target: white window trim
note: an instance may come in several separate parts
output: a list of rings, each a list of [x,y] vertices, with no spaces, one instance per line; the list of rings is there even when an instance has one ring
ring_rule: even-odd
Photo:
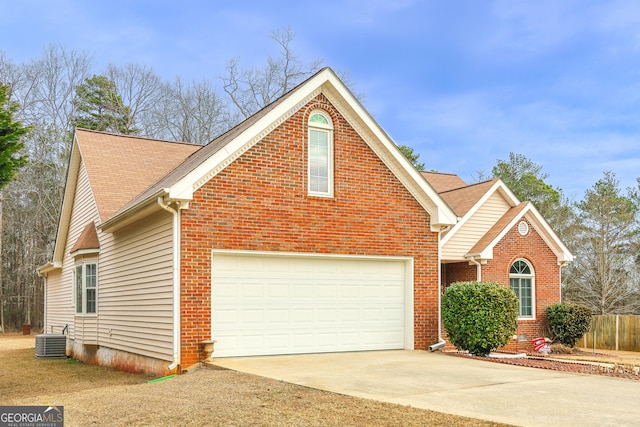
[[[307,142],[307,183],[308,195],[312,196],[332,198],[334,197],[334,148],[333,141],[334,129],[332,120],[329,114],[322,110],[313,110],[309,116],[309,120],[314,114],[319,114],[326,118],[329,124],[325,124],[308,121]],[[312,130],[326,132],[328,136],[328,145],[327,149],[328,153],[328,191],[326,192],[313,191],[311,188],[311,167],[310,169],[311,156],[310,143]]]
[[[519,304],[518,311],[518,320],[536,320],[536,292],[535,275],[535,271],[531,263],[527,260],[523,258],[518,258],[513,261],[509,266],[509,286],[512,278],[526,278],[531,280],[531,316],[520,316],[520,298],[518,297]],[[528,265],[531,272],[531,275],[525,274],[517,274],[511,273],[511,268],[517,261],[522,261]]]
[[[77,316],[96,316],[98,311],[98,263],[95,261],[86,261],[74,264],[73,275],[73,298],[74,314]],[[90,313],[86,312],[87,291],[86,282],[86,269],[87,265],[95,265],[95,312]],[[77,270],[79,266],[81,269],[82,285],[81,294],[82,292],[81,305],[81,309],[79,312],[77,306],[78,302],[77,275]]]

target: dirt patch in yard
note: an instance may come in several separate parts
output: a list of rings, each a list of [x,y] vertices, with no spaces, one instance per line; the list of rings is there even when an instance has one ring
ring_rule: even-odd
[[[500,424],[352,397],[308,388],[252,375],[221,369],[201,368],[171,379],[148,383],[151,377],[120,372],[108,368],[85,365],[72,359],[35,359],[34,354],[35,337],[11,336],[0,336],[0,362],[4,368],[0,372],[0,405],[64,405],[66,426],[179,425],[285,425],[308,426],[347,426],[351,425],[404,426],[444,425],[449,426],[496,426]]]

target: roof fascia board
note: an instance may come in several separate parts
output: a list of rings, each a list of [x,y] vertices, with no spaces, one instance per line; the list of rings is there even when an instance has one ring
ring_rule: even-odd
[[[294,100],[287,99],[235,138],[228,144],[192,170],[182,178],[168,188],[160,190],[139,203],[111,218],[101,225],[100,229],[105,232],[112,232],[125,226],[136,220],[140,215],[135,213],[141,210],[141,206],[155,205],[159,196],[167,196],[168,201],[179,201],[185,203],[193,199],[193,193],[256,143],[283,122],[302,106],[320,93],[319,89],[309,93],[299,101],[295,96],[298,92],[292,94]],[[309,83],[316,80],[324,73],[320,73],[309,81],[304,87],[308,87]],[[134,215],[135,219],[124,219]],[[122,220],[126,224],[119,224]]]
[[[413,196],[431,216],[431,228],[433,232],[441,231],[441,227],[450,226],[456,223],[458,219],[453,211],[420,173],[401,152],[397,146],[341,81],[333,73],[328,81],[331,85],[323,92],[331,102],[339,110],[342,115]]]
[[[518,200],[515,196],[499,178],[462,218],[441,240],[441,246],[450,240],[455,233],[461,229],[466,223],[487,201],[496,191],[500,190],[500,194],[506,199],[509,204],[513,207],[519,204]]]
[[[225,168],[292,115],[300,108],[316,96],[321,93],[319,82],[328,70],[317,75],[296,91],[287,99],[235,138],[229,143],[169,188],[169,199],[189,200],[193,199],[193,192],[203,185]]]
[[[484,249],[480,252],[479,257],[483,259],[493,259],[493,249],[496,244],[507,234],[524,215],[531,207],[531,203],[529,203],[521,212],[512,219]],[[469,257],[473,254],[468,254]]]
[[[532,204],[526,215],[521,215],[521,217],[526,217],[541,237],[557,256],[559,262],[572,262],[574,258],[573,255],[549,225],[544,218],[534,206]]]
[[[516,206],[521,202],[517,197],[509,188],[499,177],[497,183],[501,184],[496,188],[496,189],[500,191],[503,196],[512,206]]]
[[[296,90],[283,102],[243,132],[232,141],[169,188],[169,199],[189,200],[193,198],[193,192],[212,178],[311,100],[321,93],[325,94],[376,153],[431,215],[431,225],[439,232],[441,225],[454,225],[457,219],[454,213],[435,191],[403,155],[387,135],[371,117],[331,69],[325,69]],[[365,136],[371,134],[387,148],[384,153]],[[364,126],[357,123],[354,115],[362,120]],[[349,108],[354,114],[348,113]]]
[[[70,253],[70,256],[75,258],[76,257],[82,255],[99,254],[101,249],[97,248],[92,248],[90,249],[81,249]]]
[[[493,249],[497,243],[501,241],[508,232],[514,227],[516,223],[526,217],[543,240],[554,253],[560,262],[569,262],[573,261],[573,256],[555,233],[549,226],[542,216],[533,205],[530,201],[526,207],[507,224],[501,231],[486,247],[483,251],[478,254],[466,254],[465,257],[469,257],[478,256],[483,259],[493,259]]]
[[[66,239],[69,231],[79,171],[81,166],[81,154],[75,132],[71,150],[65,183],[65,188],[56,237],[56,242],[54,247],[53,260],[53,265],[61,264],[64,256],[64,251],[66,243]]]
[[[50,272],[58,270],[62,268],[62,263],[58,262],[54,263],[55,262],[51,262],[39,267],[37,271],[39,277],[46,277]]]
[[[143,202],[135,205],[97,226],[101,231],[107,233],[112,233],[125,227],[155,211],[161,211],[161,207],[157,203],[157,199],[167,194],[168,190],[166,189],[161,189],[148,198]]]

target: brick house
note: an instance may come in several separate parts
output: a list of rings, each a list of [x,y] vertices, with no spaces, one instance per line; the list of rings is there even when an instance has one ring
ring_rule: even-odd
[[[202,343],[216,339],[215,357],[386,349],[425,349],[439,340],[439,233],[456,222],[455,214],[412,165],[330,69],[324,69],[273,103],[204,147],[76,129],[53,260],[39,270],[46,283],[45,331],[58,333],[68,325],[68,351],[80,359],[121,369],[162,374],[185,369],[203,359]]]
[[[441,342],[439,303],[442,284],[452,277],[470,275],[469,260],[442,257],[465,215],[458,214],[459,207],[411,165],[394,143],[330,69],[323,69],[288,93],[205,146],[201,146],[76,129],[53,259],[39,270],[45,281],[45,331],[59,333],[66,327],[68,353],[87,362],[161,375],[184,370],[204,359],[203,343],[215,339],[215,357],[390,349],[426,349]],[[502,237],[496,245],[492,240],[478,250],[515,251],[526,258],[525,249],[510,248],[510,239]],[[486,274],[507,278],[499,265],[492,274],[490,257],[479,258]],[[540,279],[544,268],[531,253],[536,272],[536,295],[543,295]],[[531,208],[522,209],[534,232],[542,220]],[[554,255],[555,246],[544,249],[544,262],[559,268]],[[559,296],[559,281],[549,285],[551,300]]]
[[[453,282],[481,280],[509,284],[519,297],[519,314],[517,336],[505,349],[531,350],[531,340],[544,334],[544,313],[547,307],[560,302],[561,268],[574,258],[545,220],[530,202],[520,202],[501,180],[495,179],[469,185],[456,175],[432,172],[421,172],[425,178],[455,212],[460,219],[451,229],[443,232],[440,244],[441,252],[441,284],[444,289]]]

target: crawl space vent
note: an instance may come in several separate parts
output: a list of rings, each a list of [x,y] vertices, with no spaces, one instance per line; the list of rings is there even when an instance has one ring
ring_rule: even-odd
[[[66,335],[52,334],[39,334],[41,335],[36,335],[35,356],[39,358],[62,358],[66,357]]]

